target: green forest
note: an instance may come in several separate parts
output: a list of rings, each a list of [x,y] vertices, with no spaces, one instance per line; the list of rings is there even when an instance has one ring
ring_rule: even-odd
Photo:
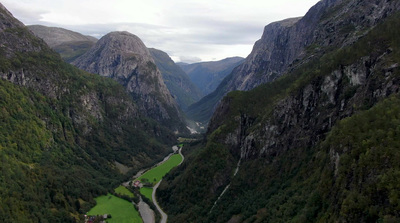
[[[171,132],[154,121],[138,113],[134,102],[121,86],[113,80],[84,72],[62,61],[59,55],[51,50],[24,27],[3,29],[2,46],[0,53],[0,71],[11,75],[23,73],[26,83],[18,85],[2,79],[0,81],[0,163],[0,222],[75,222],[83,219],[83,214],[95,205],[94,197],[111,192],[126,176],[121,174],[116,167],[115,162],[125,165],[132,173],[144,167],[150,166],[166,156],[168,147],[176,140]],[[90,109],[83,101],[88,97],[93,105]],[[20,41],[29,44],[20,49]]]
[[[395,92],[389,92],[387,98],[378,99],[371,96],[370,89],[381,89],[389,83],[398,83],[400,73],[398,68],[386,69],[400,59],[399,30],[392,28],[400,25],[399,15],[395,15],[379,25],[354,44],[340,49],[326,49],[323,56],[299,65],[289,73],[273,82],[262,85],[248,92],[231,92],[222,101],[225,113],[212,119],[207,137],[188,157],[188,162],[169,173],[157,192],[161,203],[166,209],[172,222],[367,222],[396,222],[400,221],[399,184],[397,177],[400,171],[399,136],[400,96]],[[340,114],[336,106],[326,103],[327,97],[322,94],[317,96],[314,111],[308,116],[297,118],[310,123],[304,127],[295,126],[284,131],[293,131],[299,135],[289,135],[290,141],[285,142],[267,155],[251,156],[241,162],[238,174],[233,176],[236,165],[240,157],[240,151],[233,146],[228,146],[226,142],[240,132],[240,137],[251,136],[256,139],[261,137],[268,125],[280,126],[283,121],[278,118],[277,110],[283,101],[299,100],[299,95],[303,95],[307,87],[321,86],[325,77],[338,70],[357,63],[366,55],[370,55],[368,61],[376,64],[365,85],[352,85],[346,76],[341,76],[335,100],[349,102],[349,110],[343,110],[343,115],[334,122],[332,128],[317,137],[318,129],[319,118],[331,114]],[[253,140],[251,146],[255,151],[264,149],[261,141]],[[216,204],[217,198],[229,183],[229,188]],[[286,133],[282,130],[281,137]],[[328,119],[320,121],[327,123]]]

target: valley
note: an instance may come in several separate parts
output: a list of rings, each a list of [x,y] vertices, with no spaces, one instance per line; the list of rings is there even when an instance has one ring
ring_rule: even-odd
[[[109,214],[113,217],[106,222],[124,222],[128,223],[133,222],[143,222],[147,223],[155,222],[155,212],[158,212],[161,216],[160,222],[167,222],[167,215],[158,204],[156,200],[156,191],[161,182],[163,177],[173,168],[179,165],[184,161],[184,157],[182,153],[183,143],[178,146],[173,146],[173,152],[166,156],[163,160],[152,167],[138,171],[132,178],[132,180],[122,183],[122,185],[115,189],[116,196],[124,196],[124,200],[113,195],[109,194],[95,198],[97,205],[88,212],[86,218],[101,216],[105,214]],[[152,203],[152,207],[156,207],[157,210],[152,210],[147,203]],[[146,199],[143,201],[142,195]],[[129,200],[127,204],[126,199]]]
[[[200,2],[190,5],[188,12],[168,13],[188,6],[182,3],[170,8],[158,2],[147,16],[136,14],[141,21],[117,23],[134,15],[115,18],[116,23],[69,25],[86,34],[55,26],[43,12],[19,7],[30,2],[7,2],[18,15],[21,11],[34,16],[41,25],[24,25],[0,2],[0,223],[33,222],[98,223],[104,217],[106,222],[187,222],[212,223],[289,222],[295,223],[324,222],[400,222],[400,29],[400,0],[320,0],[302,15],[269,23],[251,22],[240,16],[258,2],[250,2],[236,9],[237,20],[222,16],[212,17],[212,12],[224,9],[229,6]],[[249,42],[253,48],[246,58],[235,56],[222,59],[216,56]],[[263,33],[256,42],[244,36],[257,30]],[[149,10],[150,1],[128,10]],[[112,14],[118,3],[106,10]],[[158,16],[151,25],[146,19]],[[239,6],[239,2],[230,2],[229,7]],[[260,8],[261,15],[272,13]],[[195,12],[206,12],[209,18]],[[89,11],[100,3],[84,9]],[[160,25],[168,21],[175,25]],[[109,19],[106,12],[101,19]],[[211,57],[214,61],[201,61]]]

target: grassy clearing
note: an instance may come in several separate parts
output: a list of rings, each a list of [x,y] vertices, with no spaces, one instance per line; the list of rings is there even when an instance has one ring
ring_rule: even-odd
[[[153,202],[152,197],[153,188],[146,187],[142,187],[141,189],[140,187],[140,193],[147,198]]]
[[[114,191],[116,191],[114,192],[120,195],[125,195],[131,198],[135,197],[134,196],[134,194],[125,187],[121,185],[122,186],[117,187]]]
[[[145,173],[140,177],[137,179],[140,180],[147,179],[149,182],[155,184],[161,180],[163,176],[167,173],[174,167],[178,165],[182,160],[182,156],[179,154],[174,154],[176,155],[172,155],[167,161],[160,165],[150,170]]]
[[[139,215],[138,211],[134,207],[131,203],[127,201],[112,195],[108,193],[108,195],[95,198],[97,205],[91,209],[88,213],[88,215],[96,215],[111,214],[112,218],[107,220],[108,223],[132,223],[143,222]]]
[[[170,157],[167,161],[160,165],[148,171],[137,179],[143,182],[144,182],[148,180],[148,182],[153,184],[154,185],[160,181],[165,175],[167,173],[173,168],[177,166],[181,162],[183,158],[180,154],[175,154]],[[140,189],[140,193],[144,196],[152,201],[152,196],[153,188],[145,187],[144,187]]]

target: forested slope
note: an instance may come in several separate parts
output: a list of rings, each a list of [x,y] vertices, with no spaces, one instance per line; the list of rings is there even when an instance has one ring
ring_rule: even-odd
[[[392,28],[400,25],[398,3],[393,10],[375,26],[371,27],[366,34],[353,43],[340,48],[318,48],[326,53],[322,56],[297,62],[290,71],[275,81],[258,87],[248,92],[231,92],[224,98],[211,120],[207,137],[202,148],[195,151],[188,162],[171,173],[159,188],[158,192],[162,205],[169,214],[169,220],[173,222],[394,222],[400,221],[397,176],[400,171],[399,130],[398,125],[400,114],[399,102],[400,72],[399,67],[400,53],[399,30]],[[308,53],[315,54],[315,48],[308,48]],[[387,1],[384,7],[390,7],[393,2]],[[218,199],[222,192],[229,184],[227,191]],[[357,1],[342,1],[349,5]],[[334,11],[324,17],[335,15]],[[235,174],[236,166],[240,170]]]
[[[121,164],[134,171],[154,163],[168,153],[168,148],[175,140],[174,134],[139,112],[135,103],[122,86],[113,80],[84,72],[66,63],[41,40],[37,38],[20,22],[15,19],[1,4],[0,6],[0,159],[0,222],[75,222],[83,218],[83,214],[94,204],[93,197],[107,192],[124,179],[116,164]]]

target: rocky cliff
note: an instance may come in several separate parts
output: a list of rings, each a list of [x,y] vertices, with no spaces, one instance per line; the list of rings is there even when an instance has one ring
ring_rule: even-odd
[[[177,139],[173,133],[141,112],[137,105],[121,85],[111,79],[88,73],[62,61],[61,57],[11,15],[4,6],[0,4],[0,118],[1,122],[0,135],[0,198],[0,222],[83,222],[83,216],[95,203],[94,198],[111,190],[125,178],[119,168],[134,171],[151,165],[168,153],[169,145]]]
[[[284,75],[272,81],[245,92],[235,91],[228,94],[222,101],[211,119],[206,141],[189,163],[174,172],[159,189],[160,200],[165,203],[171,221],[238,222],[395,222],[399,220],[396,188],[391,186],[399,182],[389,183],[394,175],[400,171],[398,146],[400,142],[394,138],[400,131],[396,126],[400,117],[399,96],[400,81],[399,74],[399,31],[393,28],[399,24],[400,2],[396,1],[321,1],[295,24],[299,24],[306,18],[320,18],[310,40],[318,45],[303,50],[287,49],[288,55],[277,59],[289,58],[294,54],[302,57],[287,67]],[[320,30],[320,26],[334,28]],[[349,28],[349,23],[355,27]],[[261,71],[268,73],[268,69]]]
[[[59,53],[63,59],[67,62],[71,62],[83,54],[91,48],[97,42],[96,38],[90,36],[86,36],[76,32],[61,28],[55,27],[48,27],[40,25],[32,25],[27,27],[38,37],[42,39],[54,50]]]
[[[263,83],[269,82],[281,76],[281,75],[297,66],[299,61],[302,63],[313,57],[317,57],[321,56],[332,48],[340,48],[353,43],[369,31],[370,27],[375,25],[380,19],[384,18],[394,10],[397,6],[397,1],[359,1],[325,0],[318,3],[310,9],[304,17],[289,19],[267,25],[261,39],[256,42],[252,51],[243,64],[235,69],[227,78],[216,90],[213,97],[206,100],[202,100],[192,106],[201,109],[206,113],[211,114],[209,110],[214,111],[216,105],[224,95],[233,90],[249,90]],[[204,114],[203,116],[211,117]]]
[[[188,76],[168,55],[168,54],[160,50],[150,48],[149,50],[156,64],[162,75],[164,82],[168,89],[175,99],[182,110],[186,109],[190,105],[197,101],[201,98],[202,94],[199,88],[195,85],[191,81]]]
[[[156,65],[149,51],[141,40],[136,36],[127,32],[113,32],[106,35],[98,41],[94,47],[83,55],[75,60],[72,64],[86,71],[114,79],[126,88],[126,91],[130,93],[139,106],[140,111],[157,120],[169,128],[182,132],[186,131],[179,109],[176,102],[171,95],[164,83],[161,74]]]

